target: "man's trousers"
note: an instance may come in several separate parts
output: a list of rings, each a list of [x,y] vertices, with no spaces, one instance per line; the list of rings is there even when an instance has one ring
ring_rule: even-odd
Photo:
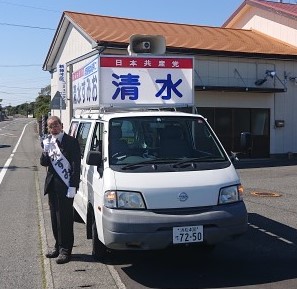
[[[59,250],[60,254],[66,254],[70,255],[72,251],[74,241],[73,222],[74,222],[73,215],[73,198],[67,198],[63,192],[59,192],[54,189],[52,189],[48,195],[49,199],[50,214],[51,216],[52,229],[55,240],[55,248]]]

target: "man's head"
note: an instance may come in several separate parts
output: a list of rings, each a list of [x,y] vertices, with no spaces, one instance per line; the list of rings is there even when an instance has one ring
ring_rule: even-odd
[[[50,134],[55,135],[57,135],[62,131],[63,127],[60,118],[56,116],[50,116],[47,121],[48,130]]]

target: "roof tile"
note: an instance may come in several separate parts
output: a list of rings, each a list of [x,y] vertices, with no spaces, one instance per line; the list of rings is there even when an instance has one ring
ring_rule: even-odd
[[[252,3],[258,4],[264,7],[270,8],[276,11],[277,12],[283,12],[288,14],[292,16],[297,16],[297,5],[295,4],[285,3],[269,1],[261,0],[251,0],[247,1]]]
[[[71,21],[77,25],[96,42],[109,42],[117,44],[128,44],[131,35],[138,34],[163,35],[166,40],[166,44],[168,48],[190,49],[202,51],[215,51],[224,53],[228,52],[237,53],[264,54],[273,55],[292,55],[297,56],[297,48],[288,44],[255,31],[238,29],[215,27],[172,23],[114,17],[65,11],[65,15]],[[258,2],[260,0],[250,0]]]

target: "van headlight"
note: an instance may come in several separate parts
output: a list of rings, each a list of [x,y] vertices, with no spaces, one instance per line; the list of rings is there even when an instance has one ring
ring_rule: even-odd
[[[104,195],[104,205],[109,208],[130,209],[145,209],[145,204],[142,196],[140,192],[119,191],[106,191]]]
[[[219,195],[219,204],[223,204],[235,202],[242,200],[243,189],[242,185],[236,185],[232,186],[221,188]]]

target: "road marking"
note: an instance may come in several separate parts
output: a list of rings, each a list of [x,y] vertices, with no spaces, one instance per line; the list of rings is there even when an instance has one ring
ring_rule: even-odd
[[[15,135],[8,133],[2,133],[4,134],[0,134],[0,136],[6,136],[13,137],[17,137]]]
[[[250,227],[254,228],[255,229],[259,230],[259,231],[264,233],[275,238],[276,238],[281,241],[291,245],[295,245],[294,243],[273,233],[266,230],[250,223],[248,223]]]
[[[120,289],[126,289],[126,287],[122,281],[118,273],[114,267],[115,266],[109,265],[107,265],[107,267],[116,284],[116,286]]]
[[[10,156],[9,157],[1,170],[0,175],[0,186],[2,182],[11,162],[18,147],[23,135],[28,124],[30,124],[31,123],[27,123],[24,127],[20,137],[17,142],[17,143],[14,148]]]

